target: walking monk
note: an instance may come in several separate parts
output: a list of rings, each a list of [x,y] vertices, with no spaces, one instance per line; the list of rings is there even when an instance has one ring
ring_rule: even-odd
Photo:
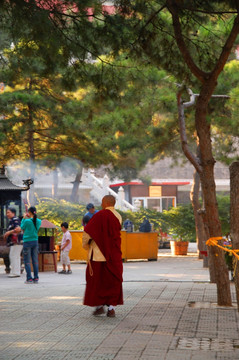
[[[105,195],[102,200],[102,210],[96,213],[91,219],[84,229],[82,245],[84,249],[88,250],[88,263],[86,271],[86,287],[84,299],[84,305],[92,306],[96,307],[93,315],[97,316],[105,313],[104,305],[108,306],[107,317],[115,317],[115,306],[123,304],[122,278],[123,270],[121,247],[121,226],[122,220],[120,214],[114,209],[115,201],[114,195]]]

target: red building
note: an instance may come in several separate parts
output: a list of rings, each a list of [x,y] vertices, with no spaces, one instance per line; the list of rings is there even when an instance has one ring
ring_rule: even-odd
[[[178,181],[172,182],[168,182],[164,181],[160,182],[153,182],[149,185],[136,181],[131,182],[123,182],[109,185],[115,192],[118,192],[119,188],[123,187],[125,194],[125,199],[134,206],[135,200],[139,200],[142,207],[156,210],[162,212],[163,210],[167,210],[171,207],[176,207],[177,203],[178,195],[178,186],[189,185],[190,183],[189,181],[185,181],[179,182]]]

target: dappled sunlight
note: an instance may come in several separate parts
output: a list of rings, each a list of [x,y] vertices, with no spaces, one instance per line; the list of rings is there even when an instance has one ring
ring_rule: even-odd
[[[0,335],[7,335],[14,336],[17,334],[15,333],[20,334],[32,334],[33,331],[31,330],[25,330],[21,329],[20,331],[18,328],[17,332],[14,330],[15,331],[3,330],[0,331]]]
[[[58,301],[62,303],[67,302],[67,304],[75,305],[78,306],[82,306],[83,298],[83,296],[70,296],[58,295],[60,296],[56,296],[46,297],[44,298],[44,302],[47,301],[50,303],[52,303],[54,305],[55,302],[57,304]]]
[[[131,265],[128,267],[131,269],[137,270],[141,267],[139,266],[133,265],[133,267],[131,263],[129,264],[128,262],[127,265]]]
[[[155,333],[154,330],[135,330],[134,332],[138,334],[151,334]]]
[[[17,348],[27,348],[33,344],[32,340],[31,342],[23,341],[25,342],[16,342],[15,345]],[[40,343],[38,341],[38,347]],[[42,344],[43,346],[43,343]]]
[[[186,275],[187,277],[187,274],[179,273],[169,273],[171,274],[166,274],[167,278],[181,278],[181,277]]]
[[[78,299],[82,299],[82,297],[74,296],[64,296],[60,295],[62,296],[56,296],[46,297],[46,299],[51,300],[70,300],[75,299],[73,300]]]

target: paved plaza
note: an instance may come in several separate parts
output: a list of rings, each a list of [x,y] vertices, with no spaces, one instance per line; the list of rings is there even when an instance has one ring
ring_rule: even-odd
[[[224,360],[239,359],[239,342],[238,331],[239,317],[236,306],[225,308],[217,306],[216,286],[209,283],[208,269],[202,269],[202,260],[198,260],[196,254],[192,252],[187,256],[171,257],[169,251],[159,250],[158,262],[132,262],[124,263],[124,305],[116,308],[116,318],[108,318],[104,315],[99,317],[92,317],[92,308],[83,306],[82,302],[85,286],[85,263],[72,263],[73,275],[62,275],[52,272],[40,273],[40,284],[24,284],[25,274],[18,278],[9,279],[5,274],[3,264],[0,265],[0,360],[68,360],[81,359],[104,360],[129,360],[133,359],[150,360]],[[233,302],[236,303],[234,286],[232,283]]]

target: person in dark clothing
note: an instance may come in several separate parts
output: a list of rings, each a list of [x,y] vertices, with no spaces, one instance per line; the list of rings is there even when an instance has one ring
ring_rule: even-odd
[[[7,246],[10,246],[9,258],[10,260],[11,271],[8,277],[12,278],[16,277],[20,277],[21,271],[21,254],[23,246],[22,243],[22,237],[20,225],[20,220],[16,215],[16,209],[12,207],[9,207],[6,212],[7,218],[9,219],[9,223],[7,228],[7,232],[4,235],[4,237],[7,241]]]

